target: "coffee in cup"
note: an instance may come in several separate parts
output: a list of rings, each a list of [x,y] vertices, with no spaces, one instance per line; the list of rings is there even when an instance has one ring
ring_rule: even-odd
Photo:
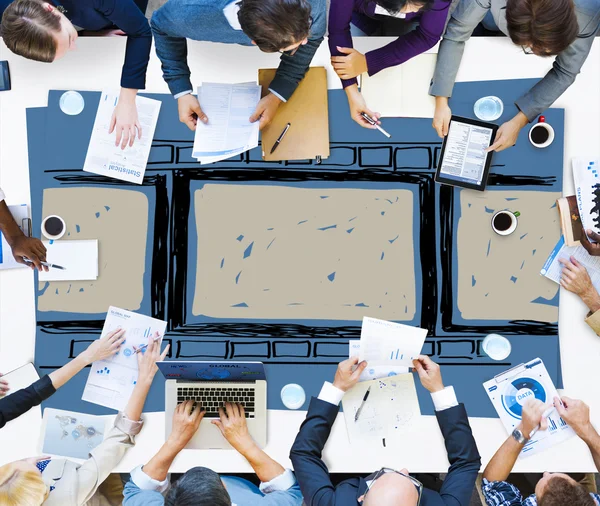
[[[544,148],[548,146],[553,142],[555,134],[552,126],[545,122],[545,116],[540,116],[538,123],[534,124],[531,128],[529,132],[529,138],[532,145],[537,148]]]
[[[56,215],[50,215],[43,220],[41,229],[44,236],[50,240],[56,240],[61,238],[64,234],[66,230],[66,225],[63,219]]]
[[[505,236],[512,234],[516,230],[518,222],[517,218],[521,215],[518,211],[514,213],[505,209],[494,214],[492,218],[491,223],[493,229],[497,234]]]

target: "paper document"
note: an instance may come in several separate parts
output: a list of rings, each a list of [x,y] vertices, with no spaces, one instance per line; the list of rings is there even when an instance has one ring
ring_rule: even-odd
[[[113,112],[118,101],[118,94],[106,91],[102,93],[83,169],[85,171],[139,184],[142,183],[152,143],[161,105],[160,101],[139,96],[136,97],[136,104],[139,122],[142,128],[142,136],[140,140],[137,135],[133,146],[128,145],[123,151],[120,146],[115,146],[115,132],[108,134]]]
[[[483,385],[509,435],[517,425],[521,422],[523,405],[531,399],[538,399],[547,405],[547,415],[548,429],[544,431],[539,430],[522,449],[521,455],[526,456],[537,453],[549,447],[573,437],[575,433],[571,427],[552,408],[554,397],[558,396],[556,389],[541,359],[537,358],[526,364],[522,364],[507,371],[484,383]]]
[[[359,381],[366,381],[393,376],[400,374],[404,374],[409,372],[409,368],[405,366],[392,365],[388,366],[371,366],[369,365],[360,375]],[[349,358],[355,357],[359,357],[360,353],[360,340],[349,340]]]
[[[132,393],[138,378],[138,367],[137,356],[134,352],[134,346],[138,348],[149,342],[149,337],[158,332],[162,337],[166,328],[166,322],[111,306],[108,311],[101,335],[102,337],[119,327],[125,330],[125,340],[119,352],[109,359],[95,362],[92,365],[83,394],[82,399],[86,401],[117,410],[123,410]]]
[[[435,69],[437,54],[422,53],[399,65],[385,69],[372,76],[366,73],[361,76],[361,92],[369,109],[375,112],[379,112],[383,117],[406,117],[433,118],[435,107],[435,98],[428,94],[431,80]]]
[[[562,265],[558,259],[568,259],[572,256],[576,258],[587,270],[593,285],[600,292],[600,257],[591,256],[587,252],[581,245],[571,247],[565,246],[564,236],[562,236],[549,256],[541,270],[541,274],[559,285],[562,271]]]
[[[592,230],[600,234],[600,161],[583,158],[574,158],[572,161],[572,166],[575,189],[575,194],[582,225],[585,230]]]
[[[428,330],[364,316],[361,331],[359,359],[367,361],[368,367],[383,366],[399,366],[412,367],[412,360],[420,355]]]
[[[421,414],[413,374],[402,374],[388,378],[359,383],[345,394],[342,401],[344,416],[350,442],[353,444],[361,441],[383,443],[386,447],[396,437],[411,430]],[[372,387],[357,421],[354,420],[368,387]]]
[[[17,205],[8,206],[8,208],[15,221],[21,230],[26,236],[30,236],[31,220],[29,216],[29,207],[25,204]],[[17,262],[12,254],[12,250],[1,231],[0,232],[0,270],[27,267],[29,266]]]
[[[96,280],[98,276],[98,240],[65,240],[61,239],[54,241],[42,241],[47,250],[46,261],[49,263],[56,264],[65,268],[65,270],[54,268],[50,268],[48,272],[40,271],[38,275],[39,281],[65,281]]]
[[[39,454],[50,454],[68,458],[85,459],[89,458],[89,453],[103,441],[106,430],[106,418],[85,414],[49,408],[45,408],[42,425],[42,442]]]
[[[208,124],[198,121],[195,133],[192,156],[202,163],[212,163],[221,159],[225,159],[258,146],[259,122],[250,123],[249,118],[253,114],[260,99],[261,87],[253,83],[228,84],[216,83],[204,83],[198,89],[198,98],[203,111],[208,116]]]

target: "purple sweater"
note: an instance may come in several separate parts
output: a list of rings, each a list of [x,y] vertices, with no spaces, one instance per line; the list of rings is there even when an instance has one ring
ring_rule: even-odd
[[[378,49],[365,53],[369,76],[371,76],[383,69],[401,64],[413,57],[433,47],[440,39],[444,30],[450,4],[450,0],[435,0],[433,7],[428,11],[407,14],[405,20],[409,21],[416,18],[420,18],[418,28],[400,37],[394,41]],[[332,56],[341,56],[336,47],[353,47],[350,31],[350,24],[354,15],[359,18],[372,18],[367,21],[376,21],[382,17],[375,14],[376,3],[371,0],[331,0],[329,19],[329,48]],[[342,80],[343,88],[357,83],[356,79]]]

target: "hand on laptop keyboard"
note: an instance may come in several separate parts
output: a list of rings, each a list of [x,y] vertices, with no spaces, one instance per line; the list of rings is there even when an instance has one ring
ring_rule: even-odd
[[[184,448],[196,432],[204,416],[205,412],[201,407],[191,400],[179,404],[175,410],[173,418],[172,432],[169,436],[169,440],[179,448]]]
[[[242,454],[250,447],[256,445],[249,433],[246,420],[247,417],[243,405],[226,402],[224,408],[219,408],[219,420],[214,420],[210,422],[217,426],[223,435],[232,446]]]

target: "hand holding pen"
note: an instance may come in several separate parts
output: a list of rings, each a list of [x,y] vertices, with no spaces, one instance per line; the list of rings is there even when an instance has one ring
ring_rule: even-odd
[[[149,345],[161,340],[162,338],[162,334],[161,336],[157,330],[151,338],[150,338],[148,343],[143,345],[139,347],[133,346],[134,350],[134,354],[142,353],[147,349]]]
[[[391,134],[390,134],[379,125],[379,121],[370,117],[369,115],[362,111],[361,116],[361,117],[371,125],[378,130],[388,138],[391,138]]]

